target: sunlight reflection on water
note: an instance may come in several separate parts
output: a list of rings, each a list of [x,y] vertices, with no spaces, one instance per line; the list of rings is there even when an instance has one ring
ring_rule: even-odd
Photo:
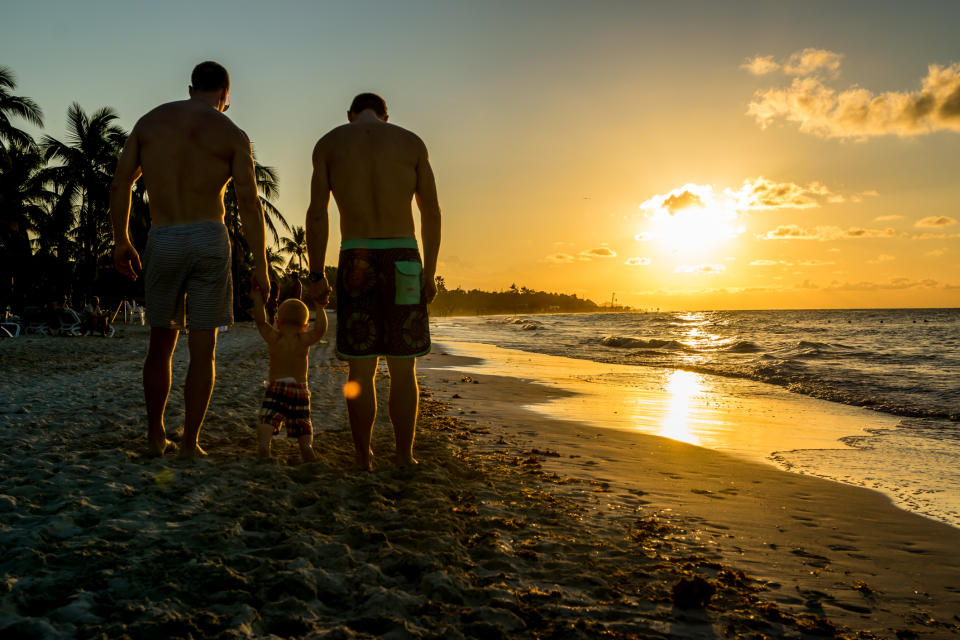
[[[702,391],[703,387],[700,374],[692,372],[677,370],[669,374],[666,386],[666,390],[670,396],[666,415],[664,419],[660,433],[662,436],[700,446],[700,438],[691,428],[690,418],[691,408],[691,399]]]

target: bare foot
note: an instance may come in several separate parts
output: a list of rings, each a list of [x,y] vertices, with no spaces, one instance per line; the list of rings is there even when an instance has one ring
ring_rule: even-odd
[[[419,462],[410,455],[399,455],[399,454],[395,456],[395,464],[399,467],[403,468],[408,467],[413,467],[419,465]]]
[[[310,447],[305,449],[301,450],[301,454],[302,462],[306,463],[313,462],[317,461],[319,458],[313,448]]]
[[[151,440],[148,443],[148,457],[162,457],[166,452],[174,453],[177,449],[177,445],[169,439],[164,438],[163,442],[159,441]]]
[[[370,450],[366,456],[355,455],[354,463],[354,467],[360,470],[367,471],[373,471],[373,452]]]
[[[197,457],[202,457],[207,456],[207,452],[201,448],[197,443],[193,445],[183,445],[179,454],[179,459],[188,460]]]

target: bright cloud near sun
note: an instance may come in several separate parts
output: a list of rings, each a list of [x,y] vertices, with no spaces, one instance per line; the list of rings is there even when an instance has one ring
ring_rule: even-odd
[[[678,253],[694,255],[736,237],[746,230],[741,223],[737,202],[724,194],[716,195],[712,186],[690,183],[662,195],[656,195],[641,204],[640,208],[648,222],[648,229],[637,235],[637,239],[652,240]]]
[[[636,241],[656,243],[678,254],[695,257],[740,235],[745,231],[744,216],[752,212],[789,209],[803,210],[841,202],[861,202],[863,197],[877,195],[874,190],[850,194],[836,193],[821,182],[815,181],[804,185],[791,182],[779,182],[760,176],[744,180],[740,187],[717,190],[711,185],[686,184],[667,193],[655,195],[639,206],[647,222],[646,228],[635,235]]]

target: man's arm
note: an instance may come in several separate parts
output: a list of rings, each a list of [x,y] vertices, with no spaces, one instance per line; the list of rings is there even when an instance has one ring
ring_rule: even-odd
[[[441,214],[439,206],[434,174],[430,165],[427,150],[423,145],[417,168],[417,184],[415,194],[415,199],[421,215],[421,230],[424,256],[423,274],[424,278],[423,287],[424,295],[427,303],[431,302],[436,295],[437,290],[435,280],[438,256],[441,238]]]
[[[114,252],[115,269],[134,281],[142,267],[139,256],[129,239],[129,214],[131,202],[131,189],[142,173],[139,156],[138,131],[136,125],[128,138],[119,158],[118,163],[110,188],[110,213],[115,247]]]
[[[232,163],[232,175],[244,236],[253,255],[254,263],[254,288],[259,288],[265,296],[269,294],[270,284],[267,269],[265,250],[264,215],[257,188],[251,147],[247,135],[239,132]]]
[[[251,298],[254,302],[253,317],[261,336],[269,343],[274,342],[279,334],[267,321],[265,312],[263,295],[261,289],[254,289],[251,293]]]
[[[326,315],[323,303],[318,300],[314,303],[316,317],[310,331],[302,335],[302,339],[306,344],[311,345],[321,340],[326,333],[328,324]]]
[[[320,274],[320,279],[315,283],[311,277],[311,294],[318,303],[325,305],[329,299],[331,285],[326,281],[324,265],[329,233],[329,219],[328,210],[330,187],[325,159],[321,141],[315,146],[312,159],[313,171],[311,182],[311,198],[306,217],[306,232],[309,268],[311,273]]]

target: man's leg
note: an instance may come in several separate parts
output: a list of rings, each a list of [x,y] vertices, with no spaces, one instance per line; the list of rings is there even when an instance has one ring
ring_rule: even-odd
[[[349,419],[355,450],[355,464],[362,469],[371,470],[373,453],[370,447],[373,425],[377,410],[374,380],[379,357],[349,359],[348,389],[346,394]],[[358,387],[349,383],[356,383]]]
[[[390,376],[389,412],[395,435],[396,447],[396,461],[399,466],[408,466],[418,464],[413,455],[413,447],[418,411],[419,394],[415,366],[416,358],[396,358],[386,357]]]
[[[164,413],[171,385],[171,362],[179,332],[175,329],[159,328],[155,327],[151,329],[148,351],[143,368],[143,384],[148,423],[148,446],[151,455],[162,456],[170,443],[166,438],[164,422]]]
[[[214,384],[215,374],[215,353],[217,329],[207,330],[197,330],[193,329],[189,331],[188,341],[190,357],[184,392],[185,408],[184,435],[181,445],[180,457],[191,458],[195,455],[206,455],[198,444],[198,437],[209,402]]]

